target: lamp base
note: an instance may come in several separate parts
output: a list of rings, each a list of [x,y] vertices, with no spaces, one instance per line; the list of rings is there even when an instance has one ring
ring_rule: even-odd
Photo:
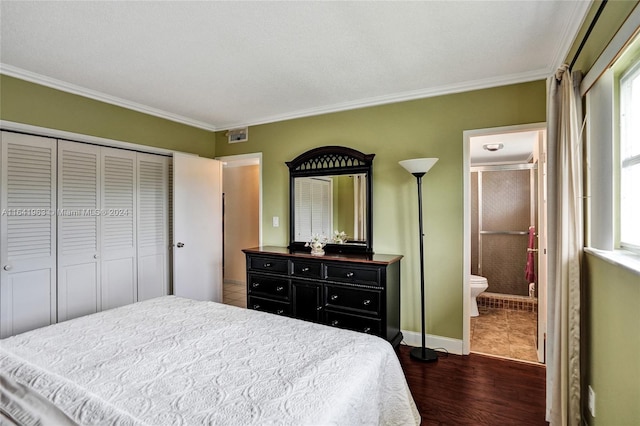
[[[418,361],[425,362],[433,362],[438,360],[438,356],[437,352],[431,349],[427,348],[417,347],[413,347],[410,352],[410,358]]]

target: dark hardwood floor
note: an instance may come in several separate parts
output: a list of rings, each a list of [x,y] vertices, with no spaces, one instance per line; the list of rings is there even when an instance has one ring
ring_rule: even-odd
[[[410,346],[400,345],[399,356],[409,386],[422,418],[422,425],[515,425],[519,426],[532,425],[549,425],[545,420],[545,366],[501,359],[472,353],[468,356],[444,355],[435,363],[423,363],[412,360],[409,355]]]

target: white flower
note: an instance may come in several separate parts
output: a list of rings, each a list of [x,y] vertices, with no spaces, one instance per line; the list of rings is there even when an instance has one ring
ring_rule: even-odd
[[[327,237],[323,235],[317,234],[313,234],[310,239],[306,244],[305,242],[305,247],[311,247],[313,251],[314,250],[321,250],[328,242],[329,241]]]
[[[346,243],[348,237],[346,233],[343,231],[334,231],[334,233],[333,242],[337,244],[342,244]]]

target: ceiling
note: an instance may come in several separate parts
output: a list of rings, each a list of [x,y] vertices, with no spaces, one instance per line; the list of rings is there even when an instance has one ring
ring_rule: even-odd
[[[538,129],[529,131],[508,132],[497,134],[470,137],[470,160],[471,166],[499,165],[512,164],[525,164],[531,162],[536,144],[538,143],[539,133]],[[499,149],[495,151],[491,151],[484,148],[484,146],[501,145]]]
[[[206,129],[221,130],[368,106],[542,79],[552,74],[564,59],[590,5],[590,1],[452,1],[376,2],[174,1],[0,1],[0,69],[1,73]]]

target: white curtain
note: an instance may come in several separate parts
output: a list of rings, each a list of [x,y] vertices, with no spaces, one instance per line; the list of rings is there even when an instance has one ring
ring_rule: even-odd
[[[546,419],[553,425],[581,425],[580,322],[580,274],[583,246],[582,139],[581,135],[582,105],[579,90],[581,76],[579,72],[572,73],[565,64],[548,81],[548,168],[550,177],[548,187],[549,247],[556,250],[549,260],[548,293],[547,378],[547,406]]]

